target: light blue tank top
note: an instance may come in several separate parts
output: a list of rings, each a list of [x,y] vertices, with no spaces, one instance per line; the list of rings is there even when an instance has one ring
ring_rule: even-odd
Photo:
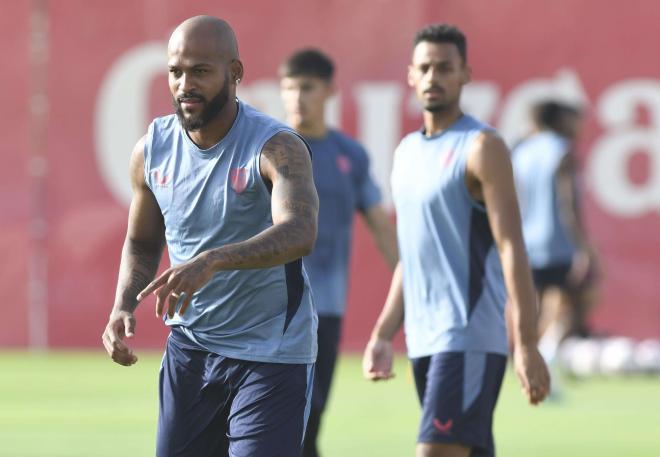
[[[500,261],[484,206],[471,198],[465,182],[467,157],[477,135],[490,127],[465,114],[446,130],[428,139],[420,130],[407,135],[400,143],[395,153],[392,176],[392,188],[397,217],[397,233],[403,272],[405,311],[405,330],[409,357],[420,357],[448,351],[472,351],[507,354],[508,350],[504,316],[506,294]]]
[[[204,251],[245,240],[272,226],[270,194],[260,174],[260,154],[265,142],[279,132],[293,130],[239,101],[238,115],[226,136],[213,147],[202,151],[190,139],[174,115],[156,118],[149,127],[145,145],[145,181],[155,196],[164,218],[166,238],[171,265],[178,265]],[[312,363],[316,356],[316,332],[317,320],[301,258],[285,265],[261,269],[220,271],[194,295],[190,306],[184,315],[166,319],[167,325],[179,325],[190,339],[210,351],[231,358],[254,361],[286,363]]]
[[[314,300],[319,316],[343,316],[345,311],[348,282],[350,252],[355,210],[365,212],[381,200],[380,191],[371,178],[369,172],[369,160],[366,152],[356,141],[337,131],[331,129],[323,139],[307,139],[314,156],[313,167],[314,177],[319,199],[318,236],[312,253],[304,259],[304,265],[309,277],[314,296]]]
[[[528,138],[514,148],[512,159],[523,224],[523,233],[530,263],[534,269],[558,265],[570,264],[575,251],[575,247],[571,236],[561,218],[556,185],[557,172],[569,149],[567,140],[553,132],[540,132]]]

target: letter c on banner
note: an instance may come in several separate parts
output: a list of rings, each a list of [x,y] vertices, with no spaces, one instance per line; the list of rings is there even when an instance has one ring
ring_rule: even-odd
[[[116,199],[127,206],[130,201],[131,193],[128,165],[132,149],[137,141],[146,131],[148,123],[149,87],[155,77],[166,72],[166,64],[167,46],[160,42],[148,42],[127,51],[113,64],[102,83],[95,107],[94,131],[95,151],[100,173],[109,190]]]

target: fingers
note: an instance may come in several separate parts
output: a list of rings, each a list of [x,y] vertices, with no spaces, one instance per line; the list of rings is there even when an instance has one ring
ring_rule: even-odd
[[[379,361],[369,356],[365,356],[363,363],[363,375],[366,379],[374,381],[385,380],[390,379],[394,377],[391,367],[391,363],[387,363],[386,361]]]
[[[137,297],[138,300],[142,300],[150,293],[154,293],[156,297],[156,316],[160,318],[166,311],[168,318],[173,318],[178,305],[180,304],[179,314],[182,315],[187,309],[192,301],[192,297],[195,292],[195,288],[190,285],[190,281],[185,279],[185,275],[181,275],[177,270],[169,269],[146,287]]]
[[[169,295],[167,299],[168,303],[168,309],[167,313],[169,318],[173,318],[176,308],[176,306],[179,301],[181,297],[179,293],[172,291]]]
[[[157,290],[156,295],[156,313],[158,317],[162,316],[165,307],[166,301],[168,304],[168,316],[170,307],[169,302],[173,297],[169,296],[173,293],[175,287],[174,283],[170,281],[166,284],[162,286]],[[175,293],[174,300],[178,299],[178,294]]]
[[[124,366],[129,366],[137,362],[137,358],[129,347],[124,344],[121,338],[113,328],[112,326],[108,326],[105,331],[102,338],[103,345],[113,361]]]
[[[153,281],[144,289],[138,294],[136,298],[137,298],[138,302],[140,301],[163,285],[167,283],[170,273],[170,269],[167,269],[157,278]]]
[[[522,385],[523,383],[522,390],[523,394],[527,397],[529,404],[536,405],[540,403],[546,398],[550,391],[550,381],[548,377],[541,376],[537,379],[528,380],[526,376],[520,377]]]
[[[126,337],[131,338],[134,336],[135,326],[135,319],[131,316],[125,316],[123,317],[124,327],[124,332]]]
[[[375,372],[370,372],[365,374],[365,377],[370,380],[375,381],[382,381],[391,379],[395,377],[394,373],[393,372],[385,371],[373,371]]]
[[[179,315],[182,316],[185,312],[189,305],[191,301],[192,297],[193,294],[188,292],[184,292],[185,296],[184,294],[183,302],[179,310]]]
[[[168,314],[169,318],[173,318],[177,308],[178,303],[182,303],[182,304],[179,310],[179,315],[183,315],[191,300],[192,294],[185,291],[181,292],[177,292],[171,291],[168,297]]]
[[[543,387],[533,387],[525,393],[526,396],[530,404],[537,405],[541,403],[549,393],[547,389]]]

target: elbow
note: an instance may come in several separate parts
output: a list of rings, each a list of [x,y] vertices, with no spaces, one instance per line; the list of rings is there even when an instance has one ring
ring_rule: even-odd
[[[301,238],[300,249],[300,257],[307,256],[311,254],[314,248],[316,242],[317,236],[317,225],[315,222],[314,224],[310,224],[310,226],[306,232],[305,236],[299,237]]]

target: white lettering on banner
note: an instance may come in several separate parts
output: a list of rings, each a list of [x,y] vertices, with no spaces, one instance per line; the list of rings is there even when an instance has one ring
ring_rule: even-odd
[[[285,121],[285,113],[280,95],[279,84],[273,80],[261,80],[250,84],[242,84],[238,86],[237,92],[237,96],[252,106],[261,111],[267,113],[271,116],[283,122]]]
[[[508,94],[501,111],[498,124],[498,130],[503,137],[510,145],[520,140],[531,128],[529,117],[531,108],[534,104],[551,97],[581,106],[586,106],[588,102],[584,89],[576,72],[569,69],[560,69],[552,79],[534,79],[526,81],[516,87]]]
[[[660,82],[653,80],[630,80],[618,83],[606,90],[597,105],[597,115],[606,132],[595,142],[587,163],[587,177],[596,202],[605,210],[619,217],[633,218],[660,208]],[[95,107],[95,151],[101,176],[114,198],[127,205],[131,197],[130,185],[127,171],[130,152],[137,139],[144,134],[148,123],[149,88],[154,78],[164,73],[166,45],[160,42],[148,42],[129,50],[113,64],[102,83]],[[371,157],[373,177],[383,191],[385,206],[392,207],[389,180],[393,151],[400,138],[403,115],[420,113],[420,108],[404,84],[395,82],[364,82],[356,85],[353,94],[356,101],[358,139],[364,144]],[[488,123],[496,116],[498,103],[502,103],[498,126],[504,138],[511,144],[527,132],[529,108],[536,102],[551,96],[582,105],[587,105],[586,94],[577,73],[570,69],[561,69],[551,78],[528,80],[516,87],[501,101],[498,86],[488,81],[474,82],[466,86],[462,101],[463,109]],[[277,81],[272,78],[238,86],[240,96],[254,106],[282,120],[284,114]],[[644,151],[650,158],[649,177],[645,183],[635,184],[628,174],[628,164],[633,155]],[[326,118],[331,126],[340,127],[341,99],[335,95],[326,108]],[[638,126],[636,112],[639,107],[649,109],[651,126]]]
[[[618,216],[632,218],[660,209],[660,83],[656,80],[640,80],[623,81],[608,88],[602,96],[598,105],[597,114],[606,131],[604,135],[596,141],[590,155],[587,170],[588,181],[596,201],[606,210]],[[628,164],[633,155],[641,152],[648,154],[650,166],[647,182],[637,185],[631,181],[628,171]],[[648,109],[650,126],[641,126],[637,124],[637,114],[640,107]]]
[[[372,176],[382,191],[383,199],[383,205],[388,208],[392,207],[392,200],[389,177],[391,172],[393,151],[401,137],[401,106],[403,95],[403,90],[401,84],[394,83],[372,82],[358,84],[354,91],[357,108],[357,114],[358,136],[365,146],[370,156]]]
[[[285,123],[285,112],[281,98],[279,84],[276,80],[271,80],[260,80],[248,85],[238,85],[237,95],[247,103],[256,108]],[[328,100],[325,109],[325,117],[329,126],[336,128],[340,127],[341,108],[339,95],[335,95]]]
[[[131,49],[124,54],[113,64],[101,85],[95,109],[95,129],[94,133],[95,151],[101,174],[108,188],[117,200],[127,205],[131,198],[131,193],[128,169],[130,154],[137,140],[145,133],[148,122],[148,105],[149,87],[154,78],[165,72],[166,45],[160,42],[149,42]]]
[[[475,117],[485,122],[491,122],[495,114],[497,106],[500,96],[499,89],[495,83],[481,81],[479,82],[472,82],[465,86],[461,96],[461,107],[465,113],[469,113]]]

